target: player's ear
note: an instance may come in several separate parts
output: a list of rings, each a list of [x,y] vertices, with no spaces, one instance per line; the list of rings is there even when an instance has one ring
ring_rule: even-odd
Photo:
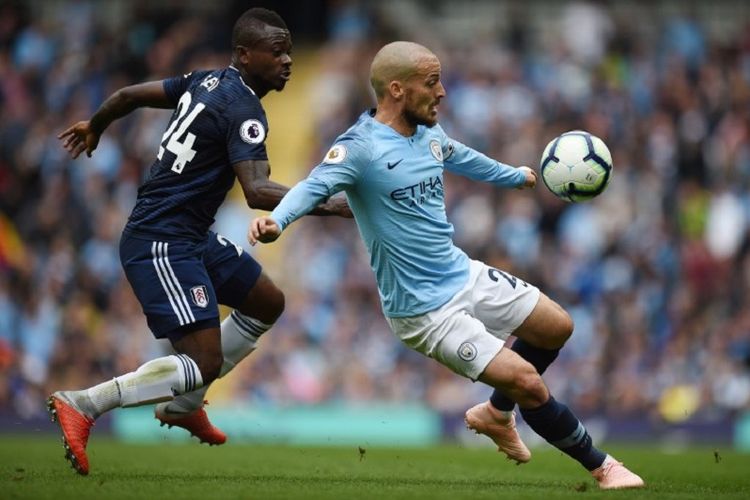
[[[250,49],[241,45],[237,45],[234,49],[235,57],[241,64],[245,65],[249,64],[252,58]]]
[[[393,98],[398,100],[402,97],[404,93],[404,89],[402,84],[399,80],[394,80],[389,83],[388,89],[390,94]]]

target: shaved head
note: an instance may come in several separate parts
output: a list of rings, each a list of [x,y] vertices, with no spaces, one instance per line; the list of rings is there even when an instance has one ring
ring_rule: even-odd
[[[407,80],[416,73],[421,62],[428,60],[437,60],[436,56],[427,48],[416,43],[404,41],[397,41],[388,44],[381,48],[375,56],[371,65],[370,80],[378,101],[387,93],[389,83],[394,80],[403,81]]]

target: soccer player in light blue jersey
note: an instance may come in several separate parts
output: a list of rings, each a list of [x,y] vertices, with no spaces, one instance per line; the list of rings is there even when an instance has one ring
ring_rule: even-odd
[[[534,431],[587,468],[603,489],[643,487],[645,482],[612,457],[594,447],[588,433],[570,409],[551,396],[541,377],[573,331],[573,322],[565,310],[533,286],[512,275],[470,258],[452,242],[453,227],[446,218],[443,170],[508,188],[534,188],[538,175],[528,167],[515,168],[496,161],[448,137],[438,124],[438,105],[445,95],[439,59],[423,46],[408,42],[395,42],[382,47],[371,64],[371,82],[377,98],[377,110],[364,113],[354,125],[337,139],[320,164],[288,193],[270,215],[254,219],[247,235],[251,244],[273,242],[289,224],[335,193],[344,190],[370,256],[386,318],[394,333],[410,347],[474,381],[478,380],[496,388],[490,400],[466,411],[467,427],[490,437],[508,458],[524,464],[532,457],[516,431],[513,409],[517,403],[526,422]],[[503,347],[510,334],[518,338],[511,349]]]

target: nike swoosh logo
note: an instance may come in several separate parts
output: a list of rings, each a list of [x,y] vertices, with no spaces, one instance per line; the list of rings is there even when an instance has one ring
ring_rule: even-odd
[[[390,170],[394,168],[404,160],[402,159],[392,163],[391,162],[387,162],[387,169]]]
[[[176,411],[170,410],[168,406],[162,410],[162,413],[168,416],[185,416],[190,414],[192,412],[186,412]]]

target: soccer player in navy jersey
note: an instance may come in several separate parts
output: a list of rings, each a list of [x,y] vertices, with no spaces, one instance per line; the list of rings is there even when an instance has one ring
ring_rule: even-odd
[[[227,437],[210,423],[203,408],[206,389],[218,377],[222,377],[255,349],[258,338],[272,326],[284,309],[284,295],[249,254],[227,239],[209,230],[217,210],[237,177],[250,208],[272,210],[289,189],[269,180],[270,170],[265,144],[269,126],[260,99],[272,90],[281,91],[291,76],[291,36],[283,20],[273,11],[255,7],[242,14],[233,27],[231,65],[224,69],[194,72],[179,77],[125,87],[111,95],[88,121],[78,122],[59,136],[74,159],[85,151],[90,157],[108,124],[142,106],[175,110],[161,141],[158,154],[142,187],[119,244],[123,269],[143,309],[155,338],[168,338],[177,354],[151,360],[134,371],[84,390],[55,392],[48,400],[48,409],[61,428],[67,457],[79,474],[88,474],[87,442],[94,420],[112,408],[158,403],[154,414],[164,424],[181,426],[208,444],[223,444]],[[345,198],[332,196],[313,209],[313,214],[352,217]],[[234,309],[220,325],[218,304]]]
[[[345,191],[370,257],[386,318],[394,333],[410,347],[474,381],[478,380],[495,388],[491,399],[466,411],[466,426],[490,437],[507,457],[519,463],[528,462],[532,456],[516,431],[513,409],[517,403],[526,422],[534,431],[589,470],[602,489],[643,487],[643,480],[612,457],[594,447],[588,432],[568,407],[552,398],[541,376],[574,330],[570,315],[537,288],[508,273],[471,259],[452,242],[453,227],[446,218],[442,169],[502,187],[534,188],[537,176],[530,168],[504,165],[448,137],[437,123],[438,105],[445,95],[438,58],[423,46],[408,42],[395,42],[382,47],[371,64],[371,82],[377,98],[377,109],[366,113],[336,141],[320,164],[288,193],[270,215],[254,219],[247,235],[251,243],[274,241],[289,224],[335,193]],[[517,339],[510,350],[503,345],[512,333]]]

